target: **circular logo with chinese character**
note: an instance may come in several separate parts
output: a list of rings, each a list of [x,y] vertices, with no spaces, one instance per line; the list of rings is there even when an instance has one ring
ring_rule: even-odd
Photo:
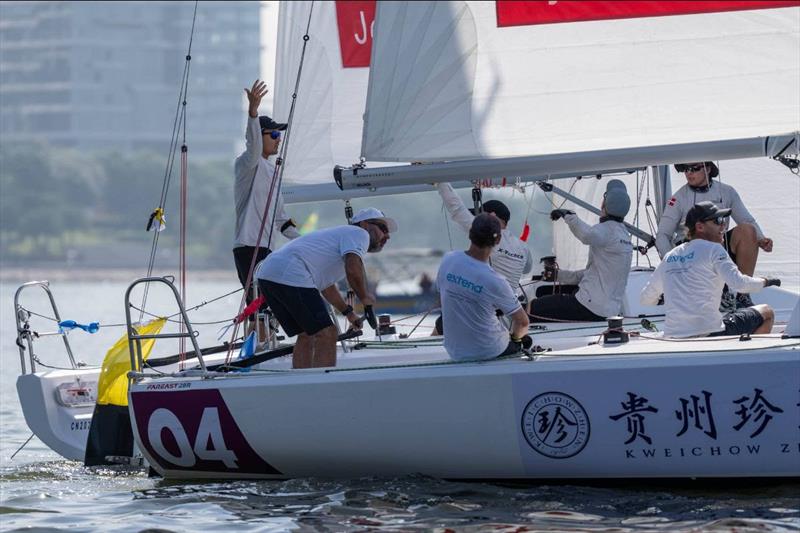
[[[581,452],[588,442],[590,433],[590,425],[588,416],[585,410],[578,401],[566,394],[558,392],[546,392],[535,397],[526,406],[523,412],[521,422],[522,431],[528,444],[537,452],[549,458],[562,459],[574,456]]]

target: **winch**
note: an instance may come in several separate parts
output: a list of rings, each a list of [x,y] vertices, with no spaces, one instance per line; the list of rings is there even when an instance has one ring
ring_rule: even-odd
[[[629,333],[623,330],[623,317],[620,316],[607,317],[608,325],[608,329],[603,334],[603,340],[604,344],[618,344],[627,343],[629,340]]]
[[[392,335],[396,334],[396,329],[391,323],[391,314],[382,314],[378,316],[378,329],[376,333],[381,337],[387,335]]]

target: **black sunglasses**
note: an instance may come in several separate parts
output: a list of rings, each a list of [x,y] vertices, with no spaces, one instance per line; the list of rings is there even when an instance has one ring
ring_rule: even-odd
[[[277,130],[268,131],[262,129],[262,134],[265,135],[269,134],[270,137],[274,140],[276,140],[280,138],[281,134],[281,132]]]
[[[381,222],[376,222],[372,221],[370,222],[373,226],[374,225],[380,229],[383,233],[388,235],[389,234],[389,230],[387,225]]]
[[[717,216],[717,217],[705,220],[708,222],[713,222],[717,225],[721,225],[720,226],[724,224],[725,217],[719,216]]]
[[[697,164],[695,165],[686,165],[684,168],[683,172],[697,172],[705,169],[705,164]]]

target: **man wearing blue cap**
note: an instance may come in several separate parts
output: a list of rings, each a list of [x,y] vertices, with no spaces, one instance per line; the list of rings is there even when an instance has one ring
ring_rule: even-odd
[[[236,218],[233,254],[239,280],[247,292],[246,298],[248,303],[253,299],[250,287],[245,287],[253,255],[258,263],[271,252],[275,231],[290,239],[298,238],[299,234],[292,219],[285,213],[283,203],[274,181],[277,176],[273,156],[277,155],[282,133],[288,124],[276,122],[268,116],[258,116],[258,110],[261,100],[267,93],[266,83],[257,79],[249,90],[245,88],[249,104],[245,151],[235,159],[235,179],[234,190]],[[264,214],[267,205],[266,223],[260,242],[258,238]],[[254,323],[251,317],[247,328],[249,333]],[[270,230],[274,219],[274,231]],[[263,332],[267,331],[266,327],[261,327]]]
[[[559,270],[557,276],[560,283],[578,285],[578,291],[574,294],[550,294],[533,300],[530,305],[530,314],[533,321],[563,320],[582,321],[598,321],[621,313],[631,262],[633,247],[630,234],[623,223],[631,204],[624,182],[615,179],[608,183],[601,208],[602,215],[598,224],[591,226],[580,220],[574,212],[564,209],[553,210],[550,217],[554,221],[563,218],[572,232],[581,242],[590,246],[586,269],[577,271]]]

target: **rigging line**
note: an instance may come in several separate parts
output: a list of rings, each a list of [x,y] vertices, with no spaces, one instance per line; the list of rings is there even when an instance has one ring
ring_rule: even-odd
[[[174,314],[166,317],[143,310],[139,308],[132,304],[130,304],[130,307],[148,316],[159,319],[163,318],[169,322],[179,324],[183,324],[182,320],[174,320],[174,317],[179,316],[180,312]],[[206,322],[201,322],[193,321],[192,324],[195,325],[213,325],[232,322],[237,317],[228,318],[216,321]],[[127,324],[119,324],[121,327]]]
[[[35,316],[58,323],[58,320],[53,317],[34,312],[20,305],[18,307],[31,315]],[[117,323],[107,324],[101,323],[99,327],[117,327],[126,326],[126,323]]]
[[[445,220],[445,225],[447,232],[449,243],[449,250],[453,252],[453,245],[451,232],[448,218],[446,210],[444,203],[443,202],[441,210]]]
[[[193,307],[184,310],[188,313],[197,310],[209,304],[213,303],[243,290],[243,288],[238,288],[207,301],[204,301]],[[149,315],[154,317],[170,319],[181,314],[180,312],[165,316],[161,315],[156,315],[145,311],[131,304],[131,307],[139,311],[144,312]],[[208,324],[214,324],[224,322],[226,320],[206,323]],[[204,324],[201,322],[193,322],[197,324]],[[229,322],[231,319],[227,319]]]
[[[637,170],[636,173],[636,178],[635,182],[636,186],[636,210],[634,218],[634,226],[639,228],[640,216],[640,206],[642,193],[644,192],[644,187],[642,181],[644,181],[647,175],[647,171],[642,172]],[[635,254],[635,264],[638,268],[639,264],[639,254]],[[641,173],[641,179],[639,178]]]
[[[181,121],[184,125],[184,143],[185,141],[186,101],[188,90],[189,71],[193,39],[196,23],[198,0],[196,0],[194,7],[188,46],[181,83],[171,139],[170,146],[160,200],[159,207],[163,209],[169,189],[177,144],[177,132]],[[154,231],[146,277],[151,277],[159,239],[159,231]],[[146,284],[143,291],[142,308],[145,308],[149,290],[149,284]],[[139,321],[144,317],[140,315]]]
[[[293,117],[295,112],[298,92],[308,43],[311,20],[313,15],[314,1],[311,0],[306,28],[303,38],[303,44],[291,103],[283,142],[278,156],[275,163],[275,168],[266,203],[256,244],[256,250],[260,246],[269,212],[269,207],[272,201],[273,195],[277,191],[275,206],[272,214],[269,232],[267,240],[267,248],[271,244],[281,191],[283,168],[283,162],[287,154],[292,128]],[[253,253],[247,275],[245,287],[251,286],[257,254]],[[245,291],[240,302],[239,313],[243,311],[246,301],[247,291]],[[238,333],[239,322],[233,328],[231,346]],[[225,363],[229,364],[233,348],[229,348]]]
[[[13,453],[9,459],[9,460],[13,460],[16,455],[31,441],[34,436],[33,432],[31,434],[27,440]]]

